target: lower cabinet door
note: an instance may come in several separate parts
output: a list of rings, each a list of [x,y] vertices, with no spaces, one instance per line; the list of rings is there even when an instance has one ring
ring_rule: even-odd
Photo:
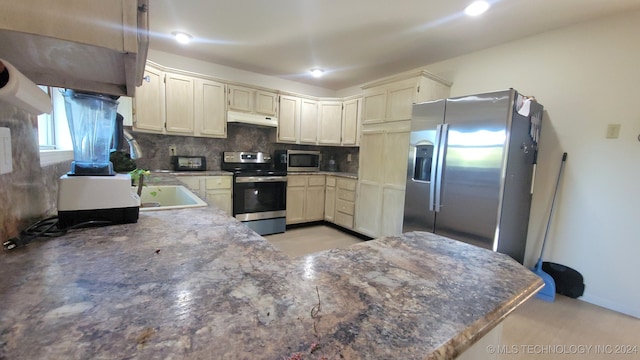
[[[324,186],[312,187],[308,187],[306,193],[306,221],[318,221],[324,219],[325,201],[325,190]]]
[[[300,187],[293,187],[289,186],[287,189],[286,210],[286,224],[293,224],[303,222],[305,221],[305,195],[306,191],[304,186]]]

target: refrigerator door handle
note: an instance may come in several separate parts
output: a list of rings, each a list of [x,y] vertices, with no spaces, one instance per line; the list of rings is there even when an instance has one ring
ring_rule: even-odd
[[[436,128],[436,137],[434,147],[434,157],[432,161],[431,168],[430,176],[429,195],[429,211],[435,211],[435,201],[436,183],[437,179],[436,172],[438,161],[438,152],[440,148],[441,132],[442,128],[442,124],[438,124]]]
[[[438,126],[437,132],[438,136],[436,148],[437,154],[437,161],[434,162],[435,166],[435,171],[432,171],[432,177],[435,173],[435,181],[432,181],[432,185],[434,193],[431,197],[433,199],[433,211],[439,212],[441,207],[442,179],[443,168],[445,156],[445,151],[447,144],[449,124],[442,124]]]

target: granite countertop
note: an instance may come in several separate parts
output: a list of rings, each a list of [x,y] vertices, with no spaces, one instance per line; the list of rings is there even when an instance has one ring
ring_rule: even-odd
[[[164,175],[173,176],[233,176],[233,173],[231,172],[220,170],[194,171],[184,171],[180,172],[169,170],[151,170],[152,176]],[[329,175],[348,178],[353,179],[357,179],[357,173],[342,172],[322,171],[304,171],[300,172],[289,172],[288,175]]]
[[[162,170],[151,170],[152,176],[164,175],[175,176],[233,176],[233,173],[228,171],[218,170],[194,171],[184,171]]]
[[[324,171],[302,171],[298,172],[289,172],[288,175],[329,175],[348,178],[353,179],[357,179],[357,173],[342,172]]]
[[[335,249],[292,259],[245,226],[214,207],[142,212],[137,223],[73,231],[59,238],[38,239],[27,246],[0,253],[0,302],[0,359],[284,359],[301,352],[306,359],[452,359],[495,326],[543,285],[541,279],[507,256],[428,233],[412,233],[368,241],[341,250]],[[311,354],[315,342],[320,347]]]

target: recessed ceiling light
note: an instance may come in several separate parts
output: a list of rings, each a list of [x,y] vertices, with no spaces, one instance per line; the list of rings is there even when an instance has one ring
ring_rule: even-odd
[[[310,70],[311,75],[316,78],[319,78],[323,76],[324,72],[324,70],[318,68],[314,68]]]
[[[176,40],[177,41],[182,44],[187,44],[192,40],[192,36],[190,34],[183,32],[175,32],[171,33],[173,34]]]
[[[475,1],[465,8],[465,13],[470,16],[477,16],[485,12],[489,9],[490,6],[488,2],[484,1]]]

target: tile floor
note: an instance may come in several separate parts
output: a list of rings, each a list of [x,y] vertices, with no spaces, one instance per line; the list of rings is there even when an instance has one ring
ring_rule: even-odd
[[[570,359],[575,360],[618,359],[633,360],[640,359],[640,320],[578,300],[558,295],[553,303],[547,302],[534,298],[530,300],[507,317],[504,323],[499,359],[504,360],[538,359],[543,360],[559,360]],[[342,248],[364,241],[333,228],[321,225],[288,230],[284,233],[266,236],[267,240],[291,257],[295,257],[332,248]]]

